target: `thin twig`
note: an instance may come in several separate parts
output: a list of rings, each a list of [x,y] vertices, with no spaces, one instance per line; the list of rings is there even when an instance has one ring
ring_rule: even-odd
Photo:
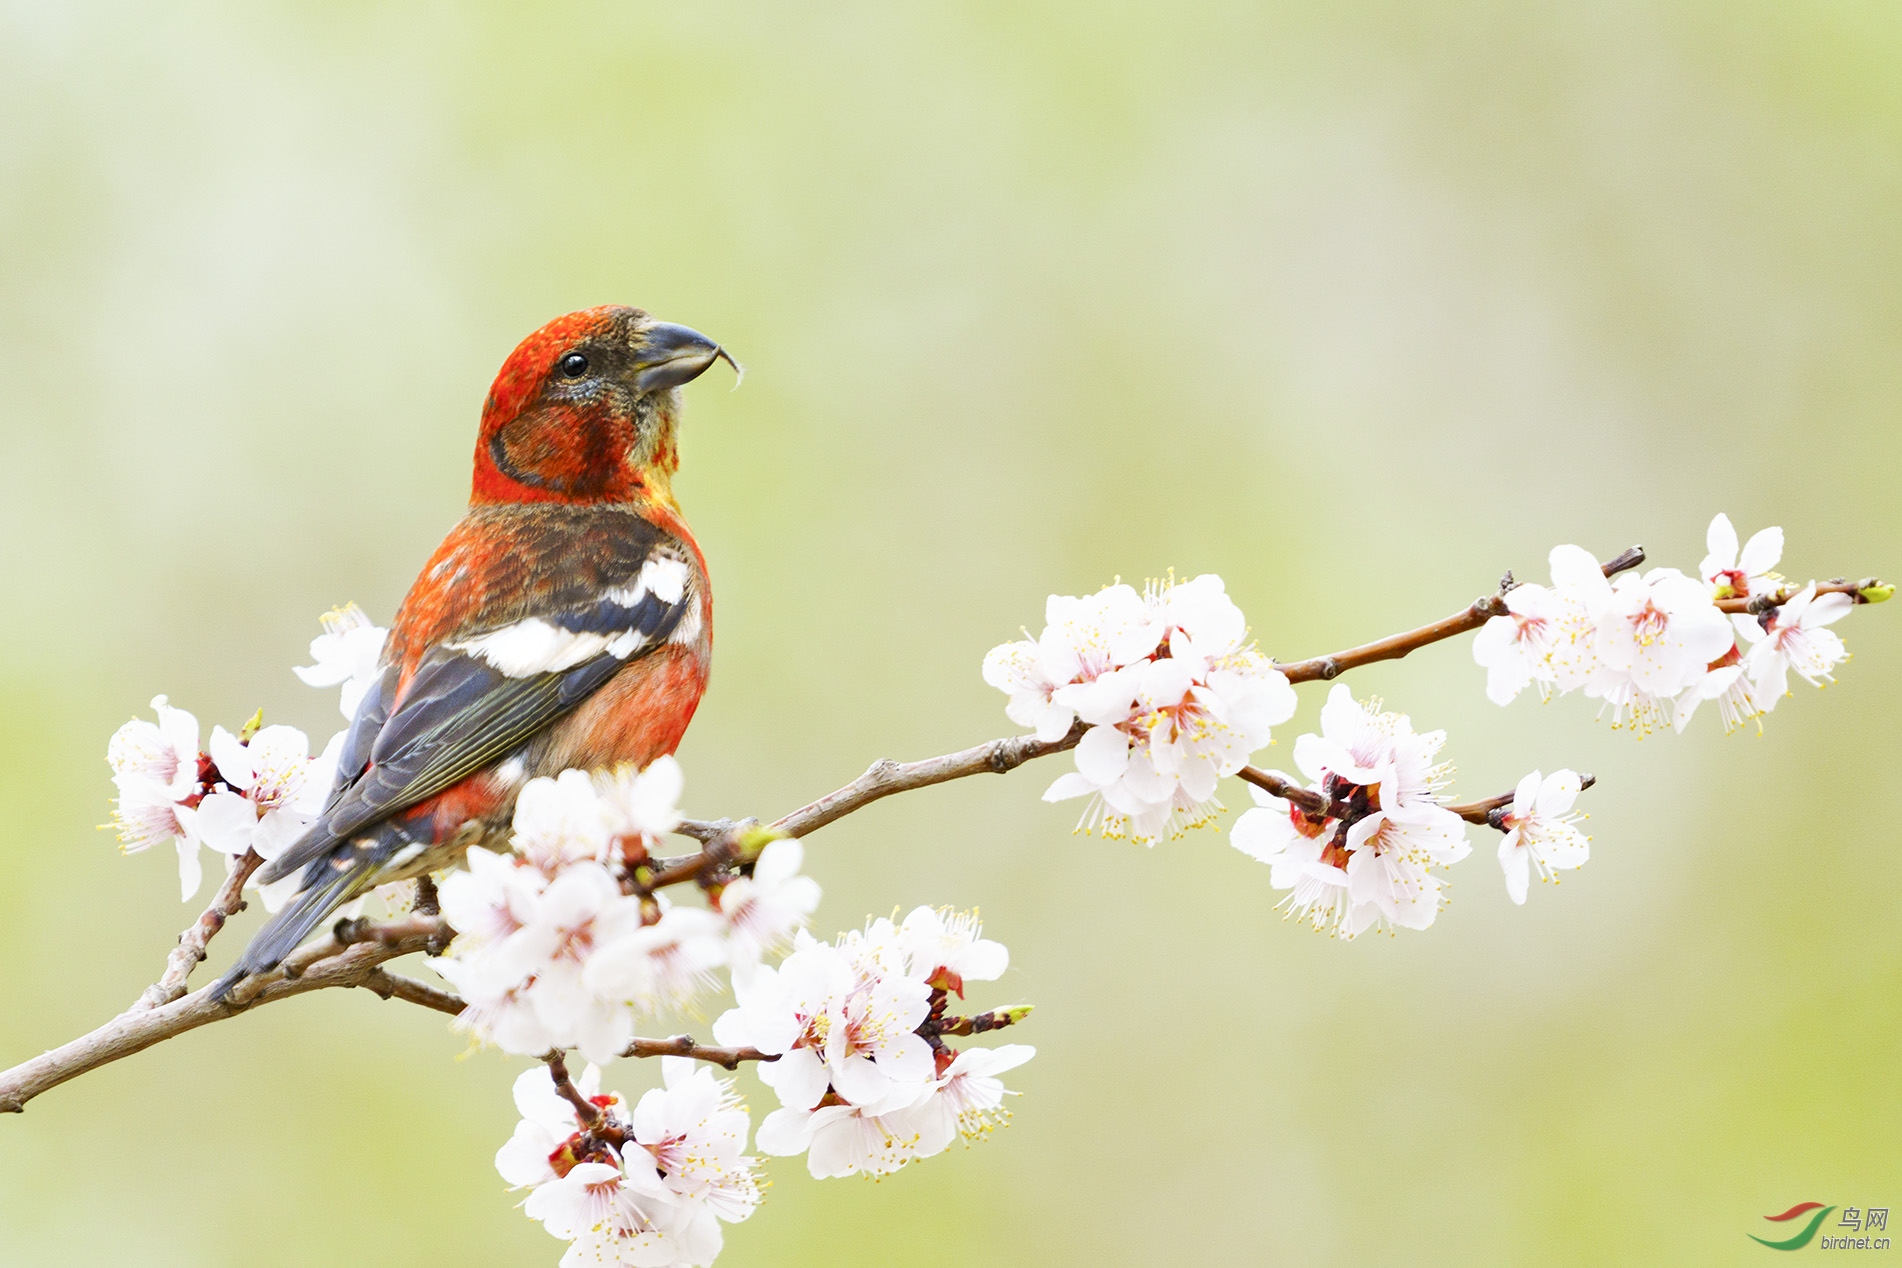
[[[1448,805],[1446,808],[1467,821],[1478,825],[1500,828],[1501,824],[1494,818],[1497,812],[1510,806],[1514,799],[1515,792],[1509,792],[1473,802]],[[1594,787],[1596,777],[1589,773],[1580,773],[1580,791]]]
[[[664,1039],[635,1038],[621,1055],[631,1058],[646,1058],[672,1056],[685,1057],[721,1066],[729,1070],[737,1070],[741,1062],[754,1061],[770,1062],[778,1060],[778,1056],[765,1054],[753,1047],[717,1047],[700,1044],[690,1036],[680,1035]]]
[[[572,1084],[565,1062],[565,1052],[557,1048],[542,1057],[547,1066],[556,1092],[569,1102],[576,1110],[579,1122],[585,1127],[593,1127],[603,1119],[603,1110],[594,1104]]]
[[[1403,657],[1423,647],[1479,628],[1493,617],[1506,614],[1505,594],[1511,588],[1504,585],[1499,593],[1480,597],[1461,611],[1419,628],[1339,652],[1302,661],[1281,664],[1277,666],[1290,682],[1330,680],[1351,669],[1370,663]],[[1606,576],[1641,565],[1646,557],[1641,546],[1634,546],[1600,566]]]
[[[970,1016],[949,1017],[943,1020],[937,1031],[938,1035],[968,1036],[1006,1027],[1022,1022],[1032,1011],[1031,1006],[1017,1005]]]
[[[1773,607],[1780,606],[1796,596],[1803,587],[1786,585],[1762,595],[1721,599],[1715,602],[1719,610],[1731,614],[1759,615]],[[1877,578],[1872,577],[1853,582],[1840,580],[1817,584],[1815,593],[1819,596],[1833,593],[1848,594],[1857,605],[1871,603],[1866,591],[1883,589],[1884,583]]]
[[[1316,790],[1305,788],[1276,774],[1245,765],[1236,775],[1243,780],[1298,806],[1312,819],[1338,816],[1345,808]],[[1449,804],[1445,808],[1468,822],[1496,828],[1500,826],[1492,817],[1496,812],[1512,803],[1515,792],[1509,792],[1468,803]],[[1593,787],[1596,778],[1590,774],[1580,774],[1580,791]]]
[[[452,1016],[459,1016],[467,1005],[461,997],[412,978],[377,968],[369,971],[358,985],[371,991],[386,1000],[394,998]]]
[[[252,983],[271,979],[273,974],[293,978],[302,974],[308,966],[336,955],[345,948],[364,943],[388,945],[406,945],[421,938],[419,949],[426,949],[431,939],[439,938],[450,931],[443,917],[413,914],[384,923],[360,919],[339,920],[327,936],[305,943],[284,960],[276,970],[242,981],[234,988],[233,995],[238,996]]]
[[[133,1010],[149,1010],[169,1003],[184,995],[190,973],[206,958],[208,945],[232,915],[244,909],[243,886],[264,860],[254,851],[247,850],[244,855],[231,858],[225,879],[211,902],[192,925],[180,934],[177,945],[167,956],[167,968],[159,981],[147,988],[132,1006]]]
[[[1332,804],[1329,798],[1317,791],[1305,788],[1272,772],[1246,765],[1236,772],[1238,778],[1298,806],[1311,816],[1326,816]]]
[[[1061,739],[1045,742],[1031,735],[1001,738],[958,752],[906,763],[881,758],[854,781],[774,821],[767,827],[781,837],[802,837],[884,797],[973,775],[1007,773],[1029,760],[1073,749],[1087,728],[1079,722]],[[699,854],[662,861],[662,870],[648,881],[651,889],[686,880],[719,861],[704,850]],[[675,831],[713,845],[752,825],[750,820],[683,820]]]

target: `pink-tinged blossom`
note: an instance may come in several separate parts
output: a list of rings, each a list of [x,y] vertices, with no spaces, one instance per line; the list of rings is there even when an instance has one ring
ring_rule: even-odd
[[[1217,576],[1205,575],[1188,582],[1152,588],[1145,597],[1147,627],[1156,633],[1144,658],[1104,672],[1088,682],[1058,688],[1052,698],[1089,726],[1074,752],[1075,771],[1059,778],[1044,794],[1047,801],[1090,798],[1080,827],[1151,843],[1205,822],[1220,806],[1214,796],[1218,779],[1239,770],[1271,737],[1272,728],[1292,716],[1296,701],[1286,677],[1257,649],[1244,645],[1246,623]]]
[[[1640,736],[1672,722],[1674,700],[1687,689],[1697,686],[1711,663],[1725,655],[1734,644],[1730,623],[1712,602],[1706,585],[1673,569],[1656,569],[1640,577],[1628,573],[1618,578],[1611,599],[1598,615],[1596,645],[1599,666],[1586,689],[1588,694],[1604,700],[1615,728],[1630,725]]]
[[[1509,810],[1500,818],[1507,831],[1500,844],[1499,857],[1509,895],[1517,905],[1525,902],[1532,873],[1545,880],[1556,880],[1555,871],[1579,868],[1589,859],[1589,840],[1573,826],[1578,816],[1571,811],[1582,785],[1578,774],[1569,770],[1560,770],[1547,777],[1534,770],[1518,783]]]
[[[794,951],[775,969],[765,967],[734,982],[737,1006],[717,1019],[713,1033],[721,1043],[753,1046],[780,1059],[761,1068],[760,1075],[786,1106],[803,1110],[815,1108],[830,1091],[850,1103],[874,1110],[913,1103],[935,1071],[931,1047],[915,1032],[929,1013],[930,987],[907,974],[908,958],[890,921],[880,919],[866,931],[844,934],[836,946],[800,935]]]
[[[891,1174],[912,1161],[940,1153],[957,1139],[980,1140],[1008,1118],[1001,1105],[1009,1093],[998,1076],[1028,1061],[1035,1053],[1029,1045],[1004,1045],[994,1049],[968,1049],[951,1057],[942,1075],[921,1086],[907,1104],[890,1101],[871,1107],[833,1101],[810,1109],[788,1105],[768,1115],[760,1125],[756,1143],[761,1151],[781,1157],[806,1153],[809,1173],[816,1178]]]
[[[1599,670],[1597,646],[1597,622],[1612,600],[1612,587],[1596,557],[1579,546],[1566,544],[1556,547],[1548,554],[1553,593],[1558,606],[1547,663],[1555,687],[1562,693],[1585,688]]]
[[[1760,717],[1774,705],[1774,699],[1767,705],[1759,700],[1755,685],[1745,671],[1738,651],[1734,648],[1709,668],[1698,682],[1679,695],[1674,702],[1674,726],[1681,734],[1703,702],[1715,699],[1724,730],[1728,733],[1752,720],[1758,720],[1759,733],[1762,729]]]
[[[310,756],[308,739],[302,731],[288,725],[262,727],[246,742],[221,727],[214,727],[208,747],[222,786],[205,796],[197,808],[194,824],[205,845],[234,857],[254,849],[264,860],[272,859],[295,843],[318,817],[330,791],[343,738],[340,732],[315,759]]]
[[[797,839],[787,838],[768,843],[757,858],[750,876],[740,876],[721,889],[717,905],[724,920],[733,971],[741,972],[759,962],[764,955],[777,953],[790,946],[794,935],[803,928],[821,899],[821,889],[813,878],[799,874],[803,859],[803,846]]]
[[[1004,1097],[1013,1094],[998,1076],[1027,1062],[1035,1055],[1034,1046],[1008,1043],[995,1048],[971,1048],[958,1052],[921,1100],[902,1114],[917,1129],[919,1157],[940,1152],[960,1136],[972,1142],[983,1138],[1010,1117],[1002,1108]]]
[[[495,1165],[502,1178],[515,1188],[535,1187],[560,1177],[550,1162],[562,1145],[576,1135],[580,1127],[573,1105],[556,1090],[546,1065],[538,1064],[522,1072],[513,1083],[513,1099],[521,1118],[511,1139],[495,1155]],[[591,1063],[571,1083],[580,1094],[604,1110],[625,1119],[627,1109],[618,1094],[601,1097],[601,1068]]]
[[[1129,585],[1115,584],[1085,598],[1051,595],[1046,603],[1046,626],[1040,637],[997,646],[985,657],[983,672],[985,681],[1011,697],[1005,711],[1012,721],[1035,730],[1039,738],[1048,742],[1063,738],[1076,719],[1075,709],[1057,694],[1066,688],[1089,683],[1106,673],[1150,655],[1159,636],[1142,597]]]
[[[1559,596],[1544,586],[1529,583],[1514,587],[1503,597],[1508,613],[1490,618],[1474,637],[1473,653],[1476,663],[1487,670],[1487,695],[1495,704],[1506,705],[1528,686],[1537,682],[1543,695],[1557,680],[1550,661],[1564,608]]]
[[[718,914],[699,907],[664,905],[658,922],[628,928],[601,945],[585,968],[586,987],[600,1000],[628,1006],[638,1014],[687,1009],[715,985],[715,971],[728,961],[724,923]]]
[[[710,1070],[684,1057],[662,1057],[663,1087],[645,1092],[628,1119],[633,1138],[651,1157],[659,1179],[682,1205],[729,1223],[745,1220],[759,1204],[761,1195],[754,1171],[756,1160],[744,1153],[751,1120],[735,1092],[732,1079],[717,1079]]]
[[[880,1114],[864,1106],[836,1103],[807,1109],[785,1106],[765,1116],[756,1135],[756,1146],[764,1153],[776,1156],[806,1155],[809,1174],[820,1179],[860,1174],[879,1176],[895,1172],[914,1159],[925,1156],[923,1129],[901,1110]]]
[[[599,1070],[591,1064],[573,1085],[603,1116],[583,1126],[570,1103],[556,1092],[545,1066],[525,1072],[515,1083],[515,1100],[522,1117],[511,1140],[496,1155],[497,1170],[512,1186],[531,1188],[523,1209],[552,1235],[572,1243],[562,1265],[631,1265],[637,1268],[688,1268],[711,1263],[722,1247],[721,1223],[743,1221],[759,1204],[756,1160],[743,1154],[749,1122],[732,1091],[732,1080],[718,1080],[681,1058],[663,1061],[663,1087],[646,1092],[630,1114],[620,1095],[599,1093]]]
[[[1781,527],[1766,528],[1753,535],[1740,551],[1737,532],[1726,515],[1720,512],[1711,522],[1707,531],[1707,554],[1700,566],[1700,574],[1714,598],[1753,597],[1775,590],[1782,579],[1772,571],[1780,559],[1785,544]]]
[[[376,679],[387,630],[376,626],[356,604],[352,603],[324,614],[320,619],[325,632],[310,643],[313,665],[294,667],[293,671],[305,684],[315,687],[341,686],[339,710],[346,719],[354,719],[363,696]]]
[[[665,837],[681,823],[679,804],[685,778],[677,759],[665,754],[640,771],[628,762],[595,774],[594,780],[609,834],[625,853],[636,847],[649,851],[659,851]]]
[[[1271,867],[1270,885],[1295,891],[1284,902],[1287,912],[1337,936],[1350,939],[1373,927],[1427,928],[1442,906],[1442,881],[1434,871],[1464,858],[1470,850],[1461,820],[1441,804],[1437,796],[1447,769],[1436,762],[1445,732],[1415,733],[1408,718],[1355,702],[1346,685],[1337,685],[1322,710],[1322,732],[1297,738],[1294,759],[1311,782],[1311,791],[1329,799],[1329,811],[1314,822],[1289,801],[1256,790],[1257,807],[1242,815],[1231,835],[1232,845]]]
[[[1008,969],[1009,955],[1004,944],[981,937],[981,926],[976,913],[921,906],[909,913],[897,930],[897,938],[908,955],[908,975],[935,988],[950,991],[962,997],[965,981],[996,981]]]
[[[518,794],[512,822],[512,844],[516,853],[547,877],[552,877],[568,866],[581,861],[608,862],[610,838],[607,816],[592,776],[586,771],[569,769],[554,777],[540,777],[528,780]]]
[[[1788,693],[1788,674],[1792,671],[1815,687],[1834,680],[1831,672],[1848,654],[1841,638],[1827,627],[1845,615],[1855,603],[1849,595],[1835,592],[1818,595],[1814,580],[1789,601],[1772,610],[1767,626],[1755,620],[1738,620],[1738,633],[1752,645],[1744,654],[1744,668],[1766,708],[1773,708],[1777,700]]]
[[[581,862],[566,868],[543,888],[526,923],[498,944],[490,954],[498,980],[534,981],[528,997],[543,1027],[563,1043],[578,1046],[591,1061],[607,1061],[619,1054],[633,1034],[632,1017],[596,995],[586,977],[601,951],[642,928],[643,913],[639,901],[623,895],[616,879],[599,863]]]
[[[171,707],[162,694],[150,702],[158,718],[157,724],[138,719],[127,722],[109,739],[107,757],[117,792],[113,817],[123,853],[137,853],[164,843],[175,843],[178,850],[182,899],[189,900],[202,885],[202,867],[193,810],[202,791],[199,779],[199,725],[193,714]]]

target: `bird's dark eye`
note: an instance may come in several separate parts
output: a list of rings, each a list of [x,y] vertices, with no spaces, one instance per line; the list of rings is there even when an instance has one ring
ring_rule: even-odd
[[[589,368],[589,362],[586,356],[578,352],[570,352],[562,357],[558,364],[561,372],[566,378],[577,379],[585,375]]]

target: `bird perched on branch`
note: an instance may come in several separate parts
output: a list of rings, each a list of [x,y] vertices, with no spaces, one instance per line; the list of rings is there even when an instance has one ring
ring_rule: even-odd
[[[729,355],[706,336],[627,307],[600,307],[559,317],[520,343],[501,368],[486,400],[476,446],[471,506],[422,570],[393,620],[378,677],[348,728],[327,808],[302,839],[258,872],[264,884],[302,873],[299,894],[264,926],[212,994],[220,999],[240,978],[273,968],[335,909],[372,886],[442,870],[475,844],[506,834],[518,790],[534,776],[631,762],[643,766],[677,747],[705,689],[711,650],[711,596],[704,561],[672,495],[682,385]]]

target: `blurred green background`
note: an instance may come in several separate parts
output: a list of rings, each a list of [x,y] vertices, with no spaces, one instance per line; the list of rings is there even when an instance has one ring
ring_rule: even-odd
[[[1011,730],[977,666],[988,647],[1040,622],[1044,596],[1162,572],[1220,571],[1271,653],[1306,656],[1444,614],[1564,540],[1694,568],[1711,514],[1788,528],[1790,574],[1896,572],[1902,278],[1902,12],[1888,4],[732,4],[0,3],[0,579],[0,799],[0,1064],[101,1023],[151,981],[183,923],[169,851],[120,858],[107,834],[106,736],[161,690],[209,724],[265,713],[329,735],[335,699],[292,678],[321,610],[352,598],[384,620],[464,501],[475,418],[490,376],[519,337],[566,309],[628,301],[726,340],[750,367],[742,390],[718,372],[692,387],[679,492],[717,580],[718,669],[683,756],[690,813],[777,815],[879,758],[939,753]],[[923,901],[979,906],[1014,967],[981,1001],[1038,1003],[1011,1129],[881,1182],[815,1182],[779,1161],[765,1208],[730,1234],[722,1264],[1756,1263],[1763,1215],[1803,1201],[1902,1208],[1896,741],[1899,612],[1871,609],[1839,625],[1856,655],[1833,691],[1803,688],[1755,732],[1630,740],[1577,699],[1494,709],[1463,643],[1354,675],[1355,687],[1450,733],[1465,796],[1505,790],[1530,766],[1592,769],[1593,863],[1514,909],[1483,840],[1431,932],[1341,945],[1279,920],[1266,873],[1210,829],[1152,851],[1070,835],[1078,807],[1038,801],[1063,760],[886,802],[811,839],[823,934]],[[0,1125],[0,1262],[553,1265],[562,1247],[515,1211],[489,1161],[512,1127],[510,1059],[475,1055],[434,1016],[339,991],[201,1031],[57,1090]],[[1267,763],[1284,765],[1324,694],[1313,686]],[[637,1094],[659,1072],[624,1062],[609,1082]]]

